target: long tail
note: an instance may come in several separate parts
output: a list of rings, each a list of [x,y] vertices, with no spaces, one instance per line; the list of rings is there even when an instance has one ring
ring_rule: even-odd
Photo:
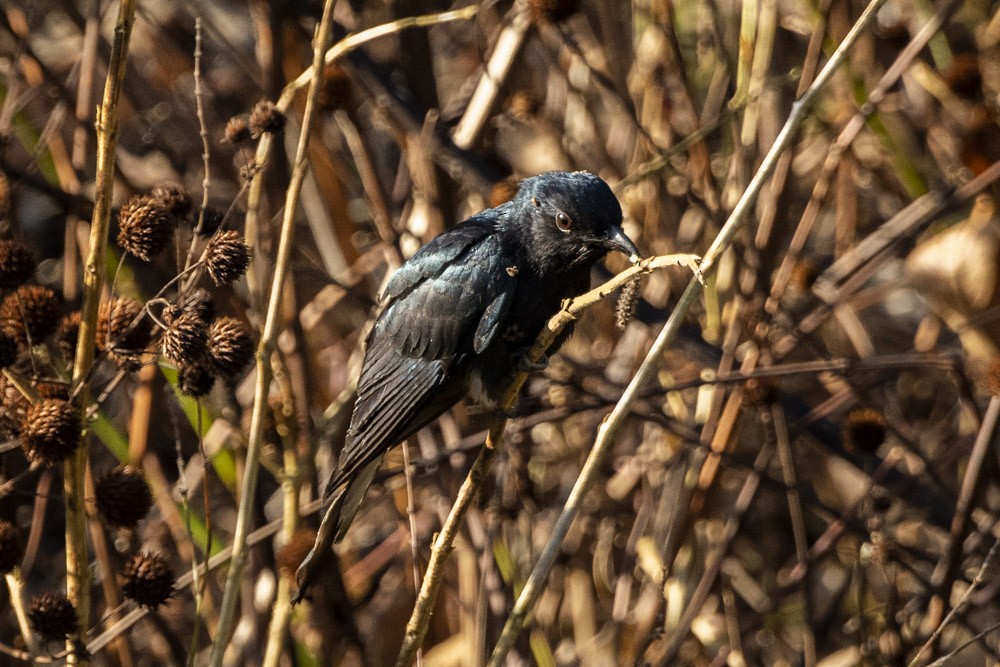
[[[374,479],[375,475],[383,460],[384,456],[363,467],[337,491],[325,513],[312,548],[296,572],[296,583],[298,589],[292,599],[292,603],[296,604],[302,599],[320,571],[322,563],[334,543],[342,540],[360,508],[367,491]]]

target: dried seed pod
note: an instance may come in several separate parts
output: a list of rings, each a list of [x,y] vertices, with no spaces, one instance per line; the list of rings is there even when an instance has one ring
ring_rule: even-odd
[[[126,298],[117,298],[103,305],[99,313],[96,338],[98,349],[107,353],[110,358],[128,371],[134,371],[141,367],[141,356],[149,345],[151,338],[150,326],[142,317],[144,306],[136,300]]]
[[[57,327],[54,337],[56,345],[65,358],[68,360],[74,359],[82,316],[81,311],[72,311],[63,317]]]
[[[177,365],[198,364],[207,358],[208,352],[208,333],[205,322],[198,316],[190,312],[183,310],[178,316],[171,319],[161,338],[161,347],[164,355]]]
[[[16,526],[11,522],[4,520],[0,520],[0,574],[7,574],[20,565],[23,555],[23,548],[21,544]]]
[[[142,606],[152,609],[157,608],[168,601],[175,593],[175,577],[165,559],[158,554],[144,552],[133,555],[127,562],[123,570],[125,580],[121,590],[124,596]]]
[[[251,112],[249,118],[249,127],[251,132],[255,137],[268,132],[272,133],[280,131],[284,126],[286,121],[285,117],[281,111],[277,109],[274,103],[268,100],[260,100]]]
[[[230,118],[226,125],[222,141],[226,143],[231,143],[237,145],[250,141],[253,138],[245,116],[240,115]]]
[[[23,285],[7,295],[0,304],[0,330],[15,340],[20,348],[28,347],[29,336],[32,344],[38,344],[54,331],[59,321],[59,302],[53,290],[40,285]]]
[[[144,261],[150,261],[167,247],[174,227],[170,211],[151,195],[138,195],[133,197],[119,210],[119,233],[116,242],[127,252]]]
[[[205,250],[205,262],[209,274],[216,285],[226,285],[238,280],[246,271],[249,265],[250,255],[249,247],[238,232],[230,230],[218,233],[211,238]]]
[[[53,591],[36,595],[32,600],[28,609],[28,617],[32,627],[36,632],[45,639],[51,641],[63,640],[68,636],[77,632],[78,619],[76,610],[72,603],[62,591]]]
[[[846,448],[851,451],[873,452],[879,448],[885,440],[886,430],[886,420],[882,413],[871,408],[856,408],[847,413],[843,420],[842,433],[843,442]]]
[[[184,395],[194,398],[201,398],[209,394],[214,384],[216,378],[213,367],[209,363],[200,362],[189,364],[181,364],[178,369],[178,387]]]
[[[248,327],[240,321],[231,317],[223,317],[214,321],[210,329],[208,346],[212,362],[219,376],[227,380],[234,380],[245,370],[252,358],[254,350],[254,346],[251,333]]]
[[[182,185],[175,183],[161,183],[154,188],[151,194],[158,204],[180,220],[186,219],[187,215],[191,212],[193,204],[191,196]]]
[[[95,485],[95,500],[98,511],[109,524],[129,528],[136,526],[149,512],[152,507],[153,499],[141,471],[132,466],[116,466]]]
[[[27,282],[34,276],[37,266],[34,254],[28,245],[17,239],[0,240],[0,289],[13,289]]]
[[[631,321],[636,309],[639,297],[641,296],[641,278],[637,276],[624,285],[619,296],[616,307],[616,325],[619,330],[624,330]]]
[[[294,532],[287,544],[280,548],[276,555],[276,564],[279,574],[289,580],[294,582],[295,574],[314,544],[316,536],[316,531],[306,528],[300,528]]]
[[[65,383],[57,381],[51,381],[37,380],[32,383],[33,389],[39,397],[45,399],[49,398],[54,399],[59,399],[65,401],[69,401],[69,386]]]
[[[215,315],[215,307],[214,300],[210,292],[202,288],[198,288],[186,293],[181,300],[181,306],[184,311],[189,312],[196,316],[207,324],[213,320]]]
[[[0,370],[4,369],[14,364],[17,360],[19,351],[17,343],[14,339],[0,330]]]
[[[60,398],[44,398],[28,408],[21,429],[21,445],[29,460],[42,462],[51,465],[61,462],[75,451],[80,442],[82,426],[79,413],[71,403]]]

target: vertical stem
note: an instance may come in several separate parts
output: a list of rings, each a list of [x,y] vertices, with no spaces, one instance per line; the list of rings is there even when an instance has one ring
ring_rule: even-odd
[[[96,119],[97,140],[96,193],[91,228],[89,250],[83,273],[84,290],[81,320],[72,376],[74,390],[84,383],[93,364],[97,316],[104,276],[104,268],[115,167],[115,151],[118,135],[118,105],[124,77],[126,57],[135,13],[135,0],[121,0],[115,27],[111,54],[102,103]],[[80,635],[89,627],[90,605],[90,579],[86,540],[86,517],[84,501],[84,484],[87,461],[87,449],[84,441],[65,463],[64,485],[66,520],[66,545],[67,595],[77,609]],[[68,664],[84,664],[87,658],[75,654],[71,643]],[[89,405],[89,391],[78,391],[79,406]]]
[[[291,177],[286,197],[279,242],[265,323],[256,355],[257,377],[242,489],[233,539],[232,561],[227,577],[219,619],[217,635],[212,647],[210,662],[213,666],[220,666],[234,629],[237,598],[247,557],[247,537],[249,532],[259,469],[259,461],[271,375],[270,357],[279,331],[280,306],[291,254],[298,199],[304,179],[307,165],[306,152],[312,128],[318,94],[322,84],[324,53],[332,31],[334,0],[325,0],[322,17],[314,38],[314,55],[311,70],[311,79]]]

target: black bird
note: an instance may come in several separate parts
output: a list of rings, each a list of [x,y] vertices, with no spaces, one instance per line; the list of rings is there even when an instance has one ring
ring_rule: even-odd
[[[564,299],[582,294],[589,288],[591,268],[611,250],[621,251],[636,261],[639,252],[622,230],[622,209],[606,182],[587,172],[550,172],[522,181],[514,200],[484,211],[436,237],[405,262],[391,278],[383,295],[384,307],[369,336],[357,392],[357,400],[338,465],[325,490],[324,498],[332,499],[315,545],[297,573],[298,597],[303,595],[332,541],[342,540],[387,452],[433,421],[466,395],[490,411],[499,410],[502,394],[518,367],[525,368],[525,353]],[[565,339],[567,332],[548,351],[553,352]]]

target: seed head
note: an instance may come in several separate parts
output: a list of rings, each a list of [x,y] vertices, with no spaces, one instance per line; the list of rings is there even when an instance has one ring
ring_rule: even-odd
[[[143,312],[143,305],[136,300],[125,298],[115,298],[109,303],[104,304],[99,313],[96,338],[98,349],[106,353],[127,371],[136,371],[141,365],[141,356],[150,343],[151,335],[149,324],[140,317]]]
[[[38,344],[54,331],[59,321],[59,302],[53,290],[40,285],[23,285],[7,295],[0,304],[0,330],[16,341],[19,347],[26,349],[30,335],[31,344]]]
[[[51,465],[61,462],[75,451],[80,442],[82,425],[79,413],[71,403],[60,398],[43,398],[28,408],[21,430],[21,444],[29,461],[38,461]]]
[[[152,507],[153,499],[141,472],[133,466],[117,466],[101,479],[95,486],[95,500],[98,511],[109,524],[129,528],[136,526],[149,512]]]
[[[178,371],[178,387],[182,394],[194,398],[202,398],[210,393],[216,378],[213,366],[209,363],[202,362],[187,364],[180,364]]]
[[[238,280],[246,271],[249,265],[250,255],[249,247],[238,232],[230,230],[215,234],[210,240],[205,251],[205,260],[207,269],[212,279],[216,285],[226,285]]]
[[[6,574],[12,571],[15,567],[19,566],[23,557],[23,551],[16,526],[11,522],[4,520],[0,520],[0,574]]]
[[[252,137],[245,115],[231,117],[227,123],[224,131],[223,142],[230,143],[237,145],[250,141]]]
[[[28,618],[34,630],[45,639],[51,641],[63,640],[69,635],[74,634],[77,630],[78,619],[76,610],[72,603],[62,591],[53,591],[37,595],[32,599],[28,611]]]
[[[885,440],[886,428],[886,422],[882,412],[869,408],[854,408],[844,417],[842,429],[842,437],[845,447],[851,451],[873,452],[879,448]]]
[[[193,204],[191,196],[182,185],[175,183],[161,183],[154,188],[151,194],[155,201],[179,220],[184,220],[191,211]]]
[[[638,275],[624,285],[619,296],[616,307],[616,325],[619,330],[624,330],[631,321],[636,309],[639,297],[641,296],[641,280]]]
[[[268,132],[272,133],[280,131],[284,127],[286,120],[282,112],[277,109],[273,102],[266,100],[261,100],[250,113],[249,122],[249,127],[252,134],[256,137]]]
[[[125,580],[122,589],[124,596],[142,606],[152,609],[157,608],[168,601],[174,594],[175,577],[165,559],[159,554],[143,552],[132,556],[125,565],[123,572]]]
[[[80,311],[72,311],[66,315],[61,319],[54,335],[54,339],[57,347],[63,355],[65,359],[70,360],[74,359],[82,316]]]
[[[209,352],[214,366],[219,376],[227,380],[234,380],[243,372],[252,359],[254,347],[251,333],[246,325],[233,317],[225,317],[215,320],[212,324],[209,335]]]
[[[13,289],[25,283],[34,276],[37,266],[34,254],[28,245],[17,239],[0,240],[0,289]]]
[[[116,241],[127,252],[144,261],[150,261],[163,250],[169,242],[173,226],[171,212],[154,197],[149,195],[138,195],[132,197],[119,211],[119,233]]]
[[[201,363],[208,356],[208,334],[205,322],[193,312],[183,311],[169,322],[168,327],[163,333],[161,343],[163,354],[177,365]]]
[[[201,320],[207,327],[214,317],[215,313],[214,299],[207,289],[198,288],[180,295],[178,304],[167,305],[162,314],[164,322],[169,327],[177,317],[183,313],[187,313]]]

